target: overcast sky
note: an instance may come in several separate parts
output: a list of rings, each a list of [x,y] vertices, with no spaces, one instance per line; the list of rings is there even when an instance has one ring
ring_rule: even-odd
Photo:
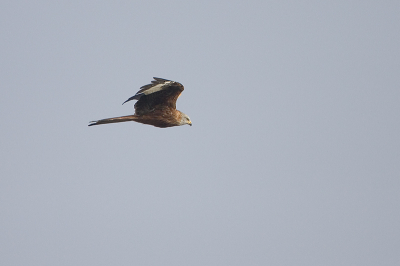
[[[79,265],[230,265],[400,265],[400,1],[352,1],[101,1],[2,1],[0,5],[0,143],[0,265],[27,265],[32,266]],[[194,125],[162,129],[133,122],[87,127],[90,120],[133,114],[133,102],[120,105],[142,86],[149,83],[153,76],[181,82],[186,88],[177,103],[178,109],[190,116]]]

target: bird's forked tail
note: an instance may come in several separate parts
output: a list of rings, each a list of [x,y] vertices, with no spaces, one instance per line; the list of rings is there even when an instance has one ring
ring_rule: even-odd
[[[136,121],[137,116],[135,115],[130,115],[128,116],[124,116],[112,118],[102,119],[101,120],[91,121],[89,125],[88,126],[100,125],[103,124],[116,123],[130,121]]]

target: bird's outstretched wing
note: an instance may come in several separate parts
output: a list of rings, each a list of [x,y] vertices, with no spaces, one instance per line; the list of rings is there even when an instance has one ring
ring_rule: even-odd
[[[138,100],[135,104],[135,115],[142,115],[150,112],[156,109],[162,109],[166,107],[176,109],[176,102],[178,98],[184,89],[183,85],[181,83],[165,79],[154,77],[154,79],[150,84],[142,86],[138,92],[123,103],[123,104],[134,99]]]

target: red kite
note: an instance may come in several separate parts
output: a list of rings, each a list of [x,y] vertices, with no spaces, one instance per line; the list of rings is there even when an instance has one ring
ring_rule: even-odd
[[[149,84],[141,87],[138,92],[123,103],[133,100],[139,100],[134,104],[135,111],[134,115],[103,119],[90,122],[89,126],[112,123],[124,122],[129,121],[133,121],[162,128],[185,125],[186,124],[192,125],[190,118],[185,114],[176,109],[176,101],[184,89],[183,85],[174,81],[154,77],[154,80]]]

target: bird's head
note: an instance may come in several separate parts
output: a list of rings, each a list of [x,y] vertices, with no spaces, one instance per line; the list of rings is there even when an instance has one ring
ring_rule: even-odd
[[[192,126],[192,123],[189,117],[190,116],[185,115],[187,114],[181,113],[182,114],[181,119],[181,125],[183,125],[187,124],[191,126]]]

